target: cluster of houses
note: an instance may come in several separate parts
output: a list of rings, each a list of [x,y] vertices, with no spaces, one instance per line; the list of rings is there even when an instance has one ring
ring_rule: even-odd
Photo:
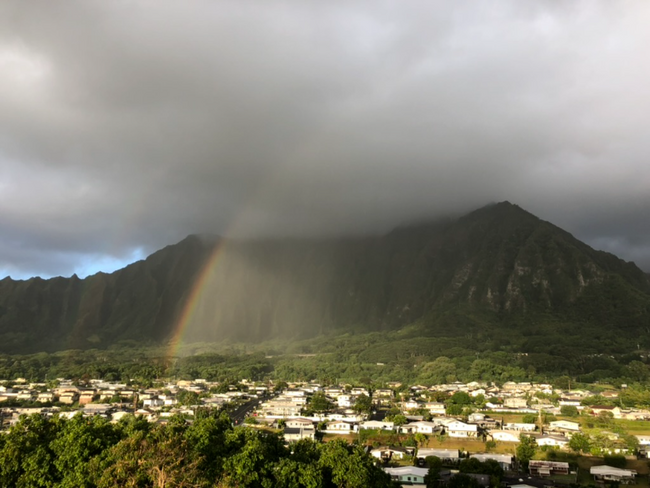
[[[529,464],[529,472],[530,476],[525,483],[522,478],[519,483],[510,486],[514,488],[536,488],[541,485],[546,486],[555,486],[555,482],[548,482],[548,478],[559,477],[565,477],[565,481],[571,484],[575,484],[577,476],[575,471],[571,471],[569,463],[564,462],[541,460],[532,460]],[[623,469],[605,465],[598,465],[590,467],[590,474],[597,484],[613,483],[624,484],[630,484],[635,483],[637,475],[635,470]],[[391,475],[394,480],[407,485],[424,485],[428,469],[421,466],[399,466],[397,467],[385,467],[384,471]],[[419,449],[416,456],[420,461],[429,456],[435,456],[441,459],[448,465],[458,464],[460,460],[458,451],[441,449]],[[511,471],[515,466],[515,459],[508,455],[488,453],[468,455],[482,462],[489,460],[497,462],[505,472]],[[443,469],[438,473],[442,485],[446,485],[458,473],[458,469]],[[487,488],[491,483],[490,475],[484,474],[468,474],[468,476],[475,478],[479,485]],[[373,456],[378,449],[371,452]]]
[[[581,431],[580,423],[569,420],[558,420],[542,423],[541,412],[560,414],[562,406],[570,406],[580,410],[587,408],[595,416],[607,411],[612,417],[637,420],[650,418],[648,411],[607,406],[583,407],[582,400],[594,393],[580,390],[558,391],[546,384],[517,383],[511,382],[498,386],[478,382],[445,384],[428,387],[417,385],[405,389],[399,382],[372,391],[351,385],[323,386],[316,383],[293,383],[271,395],[272,385],[257,385],[244,380],[237,386],[226,387],[205,380],[179,381],[156,388],[135,388],[124,383],[93,380],[81,387],[66,379],[58,379],[54,387],[49,388],[46,383],[32,383],[18,379],[0,387],[0,408],[5,401],[7,406],[0,409],[0,426],[6,427],[16,423],[23,414],[40,413],[44,415],[101,415],[116,421],[126,415],[142,415],[152,422],[165,422],[167,417],[177,414],[193,415],[197,407],[217,407],[253,398],[259,399],[256,410],[249,412],[256,423],[273,425],[284,429],[284,438],[288,443],[307,438],[314,439],[318,433],[341,435],[355,434],[365,429],[405,434],[444,435],[455,438],[518,443],[522,434],[535,437],[537,445],[562,449],[567,447],[572,435]],[[386,471],[396,480],[408,484],[422,484],[427,471],[423,466],[426,457],[437,456],[450,466],[460,463],[460,451],[449,449],[408,448],[384,446],[369,450],[370,455],[384,461],[403,459],[406,455],[420,459],[420,466],[385,467]],[[448,396],[464,391],[471,399],[483,395],[484,409],[477,409],[462,418],[447,415],[447,404],[432,399]],[[607,466],[593,466],[590,471],[596,482],[630,483],[635,480],[636,472]],[[541,477],[569,474],[568,463],[549,461],[530,461],[530,476]],[[369,398],[373,409],[385,412],[388,408],[402,413],[400,422],[375,414],[360,413],[354,406],[362,395]],[[512,469],[514,460],[510,455],[490,453],[474,453],[468,455],[483,461],[491,459],[499,463],[506,472]],[[505,422],[500,415],[508,413],[535,414],[536,423]],[[331,406],[326,412],[314,413],[310,403],[316,392],[325,397]],[[193,393],[194,406],[179,401],[183,392]],[[484,475],[474,475],[481,486],[488,486],[490,479]],[[650,445],[650,436],[637,436],[642,447]],[[601,396],[615,398],[617,392],[604,392]],[[555,405],[548,400],[551,394],[558,395]],[[455,475],[452,469],[442,474],[449,478]]]
[[[594,416],[607,411],[615,418],[650,419],[650,412],[638,409],[623,410],[618,407],[603,406],[583,407],[579,402],[594,393],[580,390],[554,391],[551,385],[507,382],[500,387],[475,382],[438,385],[432,387],[412,386],[399,397],[393,388],[402,386],[396,383],[392,388],[377,389],[371,392],[364,388],[322,387],[316,383],[292,384],[274,397],[262,403],[254,414],[261,423],[277,423],[277,419],[290,419],[301,425],[290,425],[285,421],[285,436],[288,442],[306,437],[313,438],[317,429],[326,434],[354,434],[364,429],[384,430],[407,434],[444,435],[454,438],[489,440],[499,442],[519,443],[522,434],[536,438],[537,446],[564,449],[568,448],[571,436],[580,431],[580,423],[569,420],[557,420],[546,423],[541,422],[541,412],[560,414],[562,406],[574,406],[578,411],[588,407]],[[481,411],[475,411],[462,419],[447,415],[446,403],[430,400],[435,396],[440,397],[440,393],[449,396],[459,391],[467,393],[471,399],[483,394],[485,406],[483,410],[491,412],[490,416]],[[395,425],[392,421],[371,419],[356,412],[352,407],[360,395],[370,396],[375,409],[397,407],[408,422]],[[326,413],[304,415],[305,411],[309,411],[309,398],[317,392],[324,394],[335,408]],[[515,422],[504,422],[499,415],[509,413],[533,414],[537,420],[533,423]],[[560,393],[559,402],[553,404],[547,399],[550,395]],[[639,435],[641,445],[650,444],[650,439]],[[499,398],[499,403],[492,403],[484,399]]]
[[[38,413],[47,416],[57,415],[71,417],[80,412],[84,415],[99,415],[117,421],[124,416],[132,414],[141,415],[151,422],[163,422],[174,414],[193,415],[197,407],[216,407],[265,394],[268,387],[251,385],[245,392],[235,389],[221,393],[211,393],[218,384],[199,379],[192,381],[183,380],[172,383],[165,383],[161,388],[136,388],[123,383],[98,380],[90,380],[86,386],[77,386],[70,380],[59,378],[55,387],[48,388],[46,383],[30,383],[22,379],[11,381],[11,387],[0,386],[0,427],[9,427],[18,422],[20,416]],[[180,392],[193,392],[197,394],[196,405],[182,405],[179,401]],[[2,407],[3,403],[11,406]],[[32,406],[16,406],[28,404]]]

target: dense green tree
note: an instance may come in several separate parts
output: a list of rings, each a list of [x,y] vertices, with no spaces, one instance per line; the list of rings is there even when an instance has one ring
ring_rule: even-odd
[[[399,414],[392,417],[392,421],[396,427],[398,427],[407,423],[408,423],[408,419],[403,415]]]
[[[356,398],[353,409],[358,413],[370,413],[373,407],[371,398],[365,394],[361,394]]]
[[[228,432],[226,436],[226,445],[230,452],[224,460],[225,479],[229,486],[273,487],[273,465],[288,454],[281,438],[276,434],[248,428],[239,428]]]
[[[440,472],[442,468],[442,461],[439,457],[435,456],[430,456],[425,459],[425,461],[429,469],[424,479],[425,484],[427,488],[439,488],[441,485]]]
[[[627,461],[625,456],[619,455],[604,455],[604,462],[606,465],[622,469],[626,467]]]
[[[181,390],[177,395],[177,400],[181,405],[190,406],[197,405],[199,401],[199,395],[196,391]]]
[[[568,405],[564,405],[560,407],[560,411],[561,415],[566,416],[574,417],[578,416],[578,410],[576,406]]]
[[[80,412],[70,420],[62,424],[62,427],[56,438],[49,444],[55,456],[55,465],[60,474],[61,480],[60,484],[61,488],[83,488],[92,486],[89,480],[89,462],[93,457],[101,454],[107,449],[121,440],[121,435],[108,420],[98,416],[86,418]]]
[[[523,434],[519,437],[520,441],[516,449],[516,455],[517,459],[521,466],[527,468],[529,461],[533,458],[535,454],[537,449],[537,445],[536,440],[532,437]]]
[[[571,437],[569,441],[569,448],[573,451],[577,453],[588,453],[591,448],[591,443],[589,435],[584,433],[574,433]]]
[[[63,424],[58,419],[50,420],[36,414],[28,417],[23,415],[17,424],[12,427],[4,436],[2,448],[0,452],[0,486],[21,488],[36,487],[53,487],[59,482],[60,478],[59,472],[54,463],[56,456],[49,446],[56,438]]]
[[[323,392],[316,392],[311,398],[309,404],[310,409],[318,413],[323,413],[329,411],[333,407],[332,403],[328,398]]]
[[[382,487],[394,487],[390,476],[377,467],[369,456],[365,454],[361,447],[348,444],[341,440],[334,440],[320,446],[320,455],[319,464],[322,470],[326,486],[332,486],[349,488]]]
[[[447,488],[480,488],[480,485],[477,479],[466,474],[462,473],[458,473],[451,477],[447,484]]]

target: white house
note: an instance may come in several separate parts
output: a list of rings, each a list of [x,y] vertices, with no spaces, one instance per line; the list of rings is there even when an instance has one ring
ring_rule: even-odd
[[[314,426],[312,420],[305,418],[292,418],[285,420],[285,427],[294,428],[313,428]]]
[[[369,420],[360,423],[359,429],[368,429],[389,430],[394,430],[394,422]]]
[[[444,461],[448,461],[455,462],[459,461],[459,451],[450,449],[440,449],[420,448],[417,452],[417,457],[420,459],[424,459],[427,457],[437,457]]]
[[[161,407],[164,405],[164,401],[162,399],[156,398],[148,398],[150,399],[145,399],[143,402],[143,407],[148,408],[146,407],[154,408]]]
[[[416,433],[431,434],[441,431],[440,427],[436,424],[432,422],[422,421],[414,422],[400,426],[400,431],[403,433]]]
[[[542,435],[544,436],[537,437],[536,440],[538,446],[549,446],[554,447],[563,448],[567,447],[569,442],[567,438],[563,436],[553,435]]]
[[[527,405],[527,401],[525,398],[519,397],[513,397],[509,398],[504,399],[504,406],[510,408],[525,408]]]
[[[489,432],[491,436],[494,441],[507,442],[520,442],[519,435],[520,437],[520,432],[511,430],[494,430]]]
[[[350,395],[339,395],[337,399],[337,403],[339,407],[344,408],[348,408],[352,406],[352,400]]]
[[[472,437],[476,437],[478,432],[478,426],[474,424],[468,424],[464,422],[456,420],[454,420],[445,424],[446,433],[451,437],[457,437],[461,438]]]
[[[334,421],[332,422],[328,422],[326,426],[325,433],[343,434],[348,434],[352,432],[352,426],[350,423],[342,421]]]
[[[380,447],[370,451],[370,455],[379,459],[403,459],[406,453],[404,449],[397,449],[389,447]]]
[[[550,421],[549,426],[550,430],[561,431],[576,432],[580,432],[580,423],[576,422],[564,420],[559,420],[555,421]]]
[[[431,415],[445,415],[446,413],[446,407],[444,403],[438,402],[427,402],[422,406],[425,408],[429,411]]]
[[[309,427],[284,427],[284,437],[285,441],[289,443],[298,441],[305,438],[314,440],[315,436],[315,430],[313,426]]]
[[[409,466],[403,466],[405,467],[389,468],[384,468],[384,471],[390,475],[392,479],[401,483],[416,484],[424,484],[424,477],[428,474],[428,469]]]
[[[596,481],[612,481],[626,484],[635,482],[636,471],[632,470],[621,469],[605,465],[593,466],[590,469],[590,474],[593,475]]]
[[[537,429],[535,424],[525,423],[508,423],[504,426],[506,430],[512,430],[524,432],[533,432]]]
[[[477,453],[475,454],[470,454],[470,457],[477,459],[482,462],[486,462],[488,460],[493,460],[499,463],[499,464],[504,470],[508,470],[512,469],[513,465],[513,458],[511,455],[490,453]]]

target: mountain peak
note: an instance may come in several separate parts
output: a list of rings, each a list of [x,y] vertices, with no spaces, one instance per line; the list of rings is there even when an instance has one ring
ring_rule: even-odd
[[[385,331],[416,323],[443,334],[476,322],[478,316],[483,330],[515,323],[529,323],[551,315],[557,323],[579,323],[589,327],[614,329],[622,336],[639,333],[647,325],[650,306],[650,287],[646,273],[609,254],[594,250],[566,232],[509,202],[499,202],[479,209],[455,220],[400,228],[390,234],[362,239],[306,239],[297,244],[291,240],[233,241],[221,248],[217,260],[213,251],[222,238],[208,234],[194,234],[114,273],[93,275],[83,280],[76,278],[22,282],[0,280],[0,349],[16,352],[106,346],[121,340],[165,342],[182,322],[187,341],[259,341],[274,338],[305,338],[337,329]],[[445,318],[449,310],[460,310],[464,318],[450,325]]]

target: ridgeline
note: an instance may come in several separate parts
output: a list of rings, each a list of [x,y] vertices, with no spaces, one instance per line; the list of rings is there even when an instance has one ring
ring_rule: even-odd
[[[458,219],[406,226],[378,237],[323,239],[275,239],[240,241],[193,235],[111,274],[100,273],[83,279],[76,277],[17,281],[7,278],[0,281],[0,352],[16,354],[73,349],[103,348],[119,343],[164,344],[179,331],[187,342],[235,341],[253,343],[274,339],[293,341],[340,333],[392,332],[409,325],[421,337],[457,338],[460,347],[464,341],[480,341],[489,349],[560,354],[567,348],[578,348],[582,354],[621,353],[650,348],[650,279],[645,272],[609,253],[594,250],[561,229],[505,201],[476,210]]]

